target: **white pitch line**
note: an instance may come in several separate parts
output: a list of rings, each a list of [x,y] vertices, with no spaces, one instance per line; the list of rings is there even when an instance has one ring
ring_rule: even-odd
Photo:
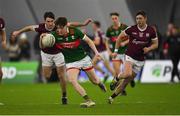
[[[0,103],[0,106],[4,105],[4,103]]]

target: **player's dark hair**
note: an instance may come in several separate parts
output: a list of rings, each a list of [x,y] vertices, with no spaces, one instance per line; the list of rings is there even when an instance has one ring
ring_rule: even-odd
[[[50,18],[55,19],[55,15],[51,12],[45,12],[44,15],[44,20],[46,20],[46,18]]]
[[[65,17],[61,17],[57,18],[57,20],[55,21],[55,25],[58,26],[63,27],[67,25],[67,18]]]
[[[100,28],[101,27],[101,23],[98,21],[94,21],[93,23],[98,27]]]
[[[147,17],[146,12],[142,10],[139,10],[136,14],[136,16],[141,15],[144,17]]]
[[[119,13],[115,12],[110,13],[110,16],[113,16],[114,15],[119,17]]]

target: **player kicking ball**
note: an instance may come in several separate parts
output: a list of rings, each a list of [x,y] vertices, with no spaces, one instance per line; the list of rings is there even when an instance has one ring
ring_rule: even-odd
[[[89,37],[84,34],[78,29],[74,27],[68,26],[67,25],[67,19],[64,17],[60,17],[55,21],[56,29],[54,32],[50,33],[55,37],[56,41],[56,46],[60,49],[61,49],[63,54],[64,54],[66,64],[68,80],[72,84],[75,89],[85,100],[85,102],[81,103],[80,106],[83,107],[90,107],[95,105],[95,101],[94,103],[87,94],[85,90],[78,82],[78,77],[80,70],[81,70],[85,71],[92,83],[99,86],[102,91],[106,92],[106,87],[101,83],[99,78],[96,75],[92,64],[91,59],[87,54],[83,48],[80,42],[81,42],[81,40],[85,41],[92,49],[94,51],[95,55],[98,59],[102,59],[101,58],[93,42]]]
[[[136,15],[136,21],[137,25],[132,26],[128,28],[120,34],[116,43],[115,48],[113,55],[115,57],[117,56],[117,52],[119,47],[122,46],[124,46],[128,44],[127,51],[125,52],[125,56],[124,71],[118,75],[118,80],[120,81],[115,82],[114,85],[117,85],[115,90],[113,94],[108,98],[108,101],[111,105],[115,97],[116,97],[125,89],[129,82],[135,78],[137,74],[142,68],[144,64],[145,58],[145,54],[146,54],[155,49],[158,47],[158,40],[157,35],[155,31],[152,27],[147,25],[147,17],[145,12],[143,11],[139,11]],[[129,39],[125,41],[121,42],[121,39],[128,36],[129,38]]]

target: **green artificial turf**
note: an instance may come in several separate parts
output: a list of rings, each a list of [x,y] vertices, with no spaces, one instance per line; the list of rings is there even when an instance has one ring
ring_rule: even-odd
[[[151,114],[180,114],[180,84],[137,84],[135,88],[127,87],[127,91],[128,95],[126,96],[118,96],[112,104],[107,104],[107,98],[113,93],[109,89],[109,84],[106,84],[108,88],[108,92],[104,93],[96,86],[90,83],[83,83],[82,86],[86,89],[89,96],[96,102],[96,106],[89,108],[81,108],[79,104],[84,101],[83,100],[78,93],[73,89],[71,85],[68,85],[68,105],[61,105],[60,99],[61,97],[59,85],[60,84],[56,83],[52,84],[0,84],[0,115],[7,114],[7,115],[12,114],[44,114],[51,114],[51,115],[55,114],[59,115],[60,114],[82,114],[86,115],[97,114],[107,114],[105,115],[113,114],[111,115],[118,114]]]

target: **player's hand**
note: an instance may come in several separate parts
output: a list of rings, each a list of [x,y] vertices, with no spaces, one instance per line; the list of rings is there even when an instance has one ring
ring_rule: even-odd
[[[12,38],[16,38],[20,33],[19,31],[14,31],[11,35]]]
[[[42,33],[40,36],[41,40],[47,33]]]
[[[6,41],[3,41],[1,44],[2,48],[4,49],[8,48],[6,46]]]
[[[143,48],[144,54],[146,54],[151,50],[147,47],[145,47]]]
[[[98,52],[95,56],[98,61],[103,60],[103,59]]]
[[[84,22],[85,27],[86,26],[93,21],[91,18],[86,19]]]
[[[39,45],[42,50],[44,47],[42,44],[42,41],[43,37],[48,33],[42,33],[40,36],[40,38]]]
[[[116,53],[112,53],[111,56],[112,58],[116,58],[118,54]]]

